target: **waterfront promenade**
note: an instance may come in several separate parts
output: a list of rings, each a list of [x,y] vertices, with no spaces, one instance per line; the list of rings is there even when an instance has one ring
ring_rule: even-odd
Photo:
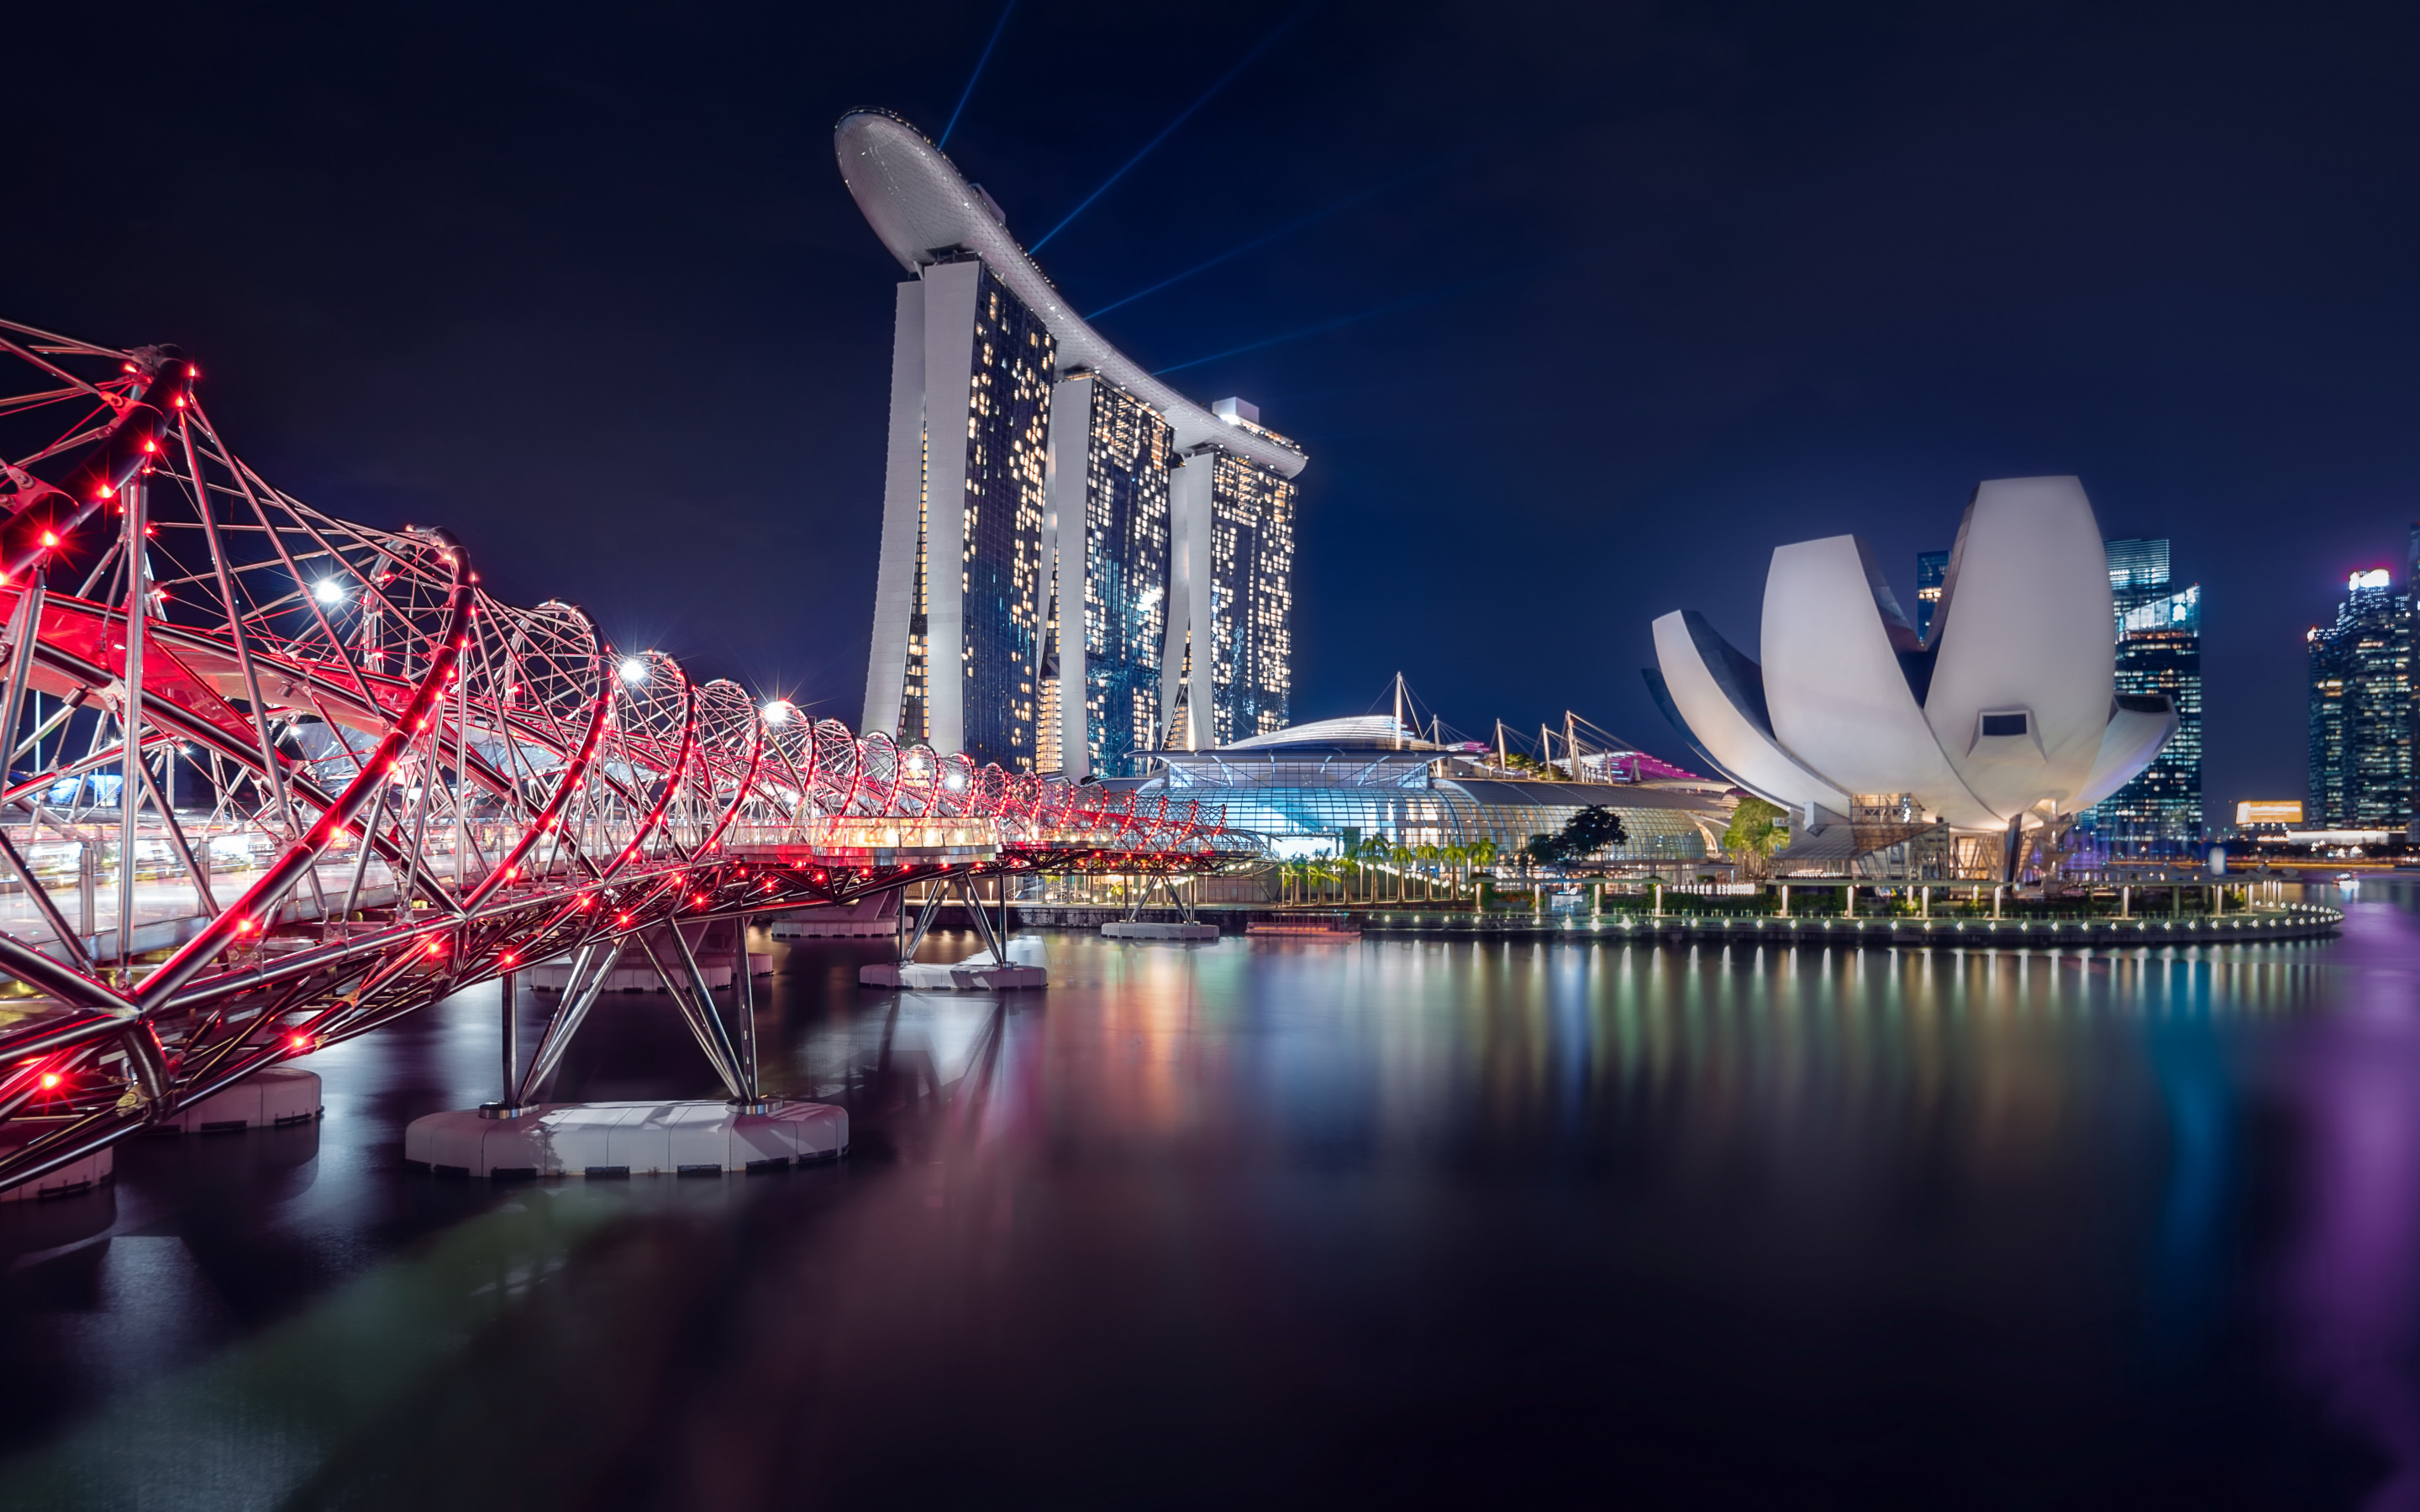
[[[2123,949],[2315,939],[2333,935],[2342,924],[2342,911],[2319,904],[2289,903],[2225,914],[2192,913],[2175,917],[2008,918],[1999,918],[1619,913],[1590,914],[1380,908],[1349,910],[1353,923],[1366,935],[1499,939],[1638,940],[1676,944],[1777,945],[1945,949]],[[1125,917],[1123,911],[1095,907],[1019,905],[1011,910],[1013,924],[1034,927],[1080,928]],[[1197,912],[1203,922],[1218,923],[1223,933],[1244,933],[1251,917],[1272,911],[1206,906]],[[1145,909],[1142,918],[1175,918],[1173,910]]]

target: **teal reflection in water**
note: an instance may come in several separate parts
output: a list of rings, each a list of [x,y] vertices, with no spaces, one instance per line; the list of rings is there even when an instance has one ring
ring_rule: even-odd
[[[859,1148],[844,1166],[776,1179],[491,1190],[402,1173],[396,1141],[411,1114],[492,1096],[493,989],[323,1057],[331,1117],[300,1137],[142,1147],[115,1193],[1,1218],[9,1373],[0,1500],[51,1506],[592,1506],[1367,1504],[2403,1505],[2420,1462],[2420,1114],[2419,929],[2397,889],[2372,887],[2335,943],[2097,956],[1644,949],[1609,945],[1241,941],[1178,949],[1052,935],[1050,990],[1005,998],[860,993],[854,968],[882,947],[831,944],[788,957],[760,1027],[779,1087],[850,1106]],[[706,1095],[711,1077],[661,999],[609,999],[566,1068],[566,1095]]]

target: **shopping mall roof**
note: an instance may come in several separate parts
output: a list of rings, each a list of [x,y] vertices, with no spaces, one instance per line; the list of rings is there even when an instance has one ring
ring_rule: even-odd
[[[1544,807],[1603,807],[1620,810],[1641,809],[1673,809],[1703,813],[1728,812],[1729,801],[1708,784],[1663,786],[1652,784],[1502,780],[1462,777],[1450,779],[1452,785],[1481,805]]]
[[[1399,723],[1392,716],[1372,715],[1318,720],[1249,737],[1216,748],[1222,752],[1312,747],[1436,752],[1448,748],[1419,737],[1411,729]]]

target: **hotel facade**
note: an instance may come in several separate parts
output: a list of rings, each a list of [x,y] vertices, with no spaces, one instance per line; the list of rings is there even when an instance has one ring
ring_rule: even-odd
[[[913,128],[889,114],[858,111],[839,122],[835,147],[845,181],[877,236],[912,277],[896,289],[881,547],[862,726],[1014,769],[1109,777],[1140,776],[1157,751],[1203,749],[1284,728],[1292,693],[1293,551],[1303,453],[1239,399],[1204,409],[1142,370],[1079,318],[1008,232],[1002,211]]]

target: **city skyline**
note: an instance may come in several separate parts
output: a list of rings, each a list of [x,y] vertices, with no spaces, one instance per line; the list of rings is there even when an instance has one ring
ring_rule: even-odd
[[[1161,18],[1088,28],[1032,11],[970,4],[929,12],[911,49],[869,20],[783,20],[737,60],[620,20],[588,29],[571,69],[551,29],[504,17],[481,34],[511,90],[429,33],[365,23],[349,112],[315,100],[330,129],[268,131],[234,101],[276,97],[312,69],[304,39],[246,29],[234,87],[194,101],[179,131],[248,164],[240,191],[179,155],[150,180],[176,248],[145,253],[115,227],[72,217],[0,253],[26,319],[133,341],[175,339],[227,371],[265,457],[299,488],[383,524],[455,517],[510,585],[583,604],[626,644],[660,644],[825,714],[862,712],[878,539],[893,264],[830,171],[828,127],[846,108],[881,100],[935,131],[1045,255],[1067,301],[1147,368],[1203,397],[1251,397],[1321,468],[1297,538],[1294,717],[1366,709],[1397,664],[1416,665],[1441,707],[1552,713],[1575,702],[1651,742],[1667,738],[1625,674],[1650,649],[1643,626],[1600,593],[1529,591],[1559,561],[1619,560],[1618,584],[1705,576],[1708,521],[1761,540],[1865,532],[1903,596],[1933,501],[1977,476],[2076,472],[2120,533],[2164,539],[2215,607],[2203,640],[2209,800],[2303,791],[2303,634],[2352,567],[2399,566],[2419,476],[2399,439],[2420,384],[2405,368],[2420,300],[2370,249],[2399,237],[2420,165],[2410,100],[2374,75],[2407,23],[2375,22],[2377,46],[2319,54],[2226,15],[2169,27],[2118,16],[2087,34],[2013,14],[1947,33],[1869,15],[1834,36],[1745,20],[1709,53],[1700,18],[1593,16],[1543,58],[1477,14],[1374,29],[1334,8],[1287,23],[1290,7],[1238,13],[1233,48],[1211,57]],[[145,150],[131,123],[33,132],[18,167],[32,195],[68,194],[94,160]],[[1462,621],[1507,592],[1534,644],[1621,643],[1578,676],[1514,656]],[[1547,102],[1513,154],[1459,107],[1488,94]],[[1754,641],[1753,593],[1717,579],[1696,601],[1734,641]],[[1030,80],[1073,67],[1092,83],[1082,129]],[[23,45],[75,54],[85,23],[44,14]],[[61,83],[36,83],[25,109],[45,121],[85,114]],[[2142,73],[2133,61],[2183,37],[2205,68]],[[597,96],[567,82],[584,69],[648,81]],[[2048,88],[2076,104],[2047,123],[2024,104]],[[551,374],[611,373],[618,396]]]

